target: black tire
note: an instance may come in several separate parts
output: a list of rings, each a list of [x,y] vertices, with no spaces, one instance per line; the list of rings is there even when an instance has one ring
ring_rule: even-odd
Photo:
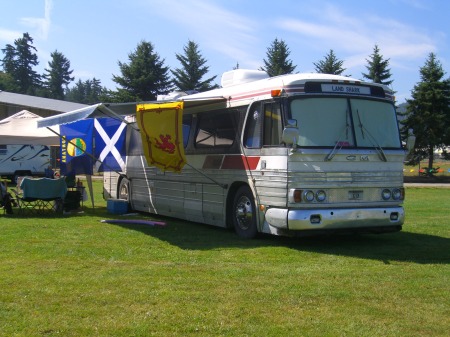
[[[128,179],[127,178],[123,178],[120,182],[118,192],[118,199],[127,200],[129,203],[130,201],[130,184]]]
[[[255,238],[258,232],[257,225],[256,212],[256,208],[253,195],[249,187],[245,185],[246,186],[242,186],[237,190],[233,200],[232,211],[232,217],[233,225],[237,234],[241,237],[246,239],[250,239]]]

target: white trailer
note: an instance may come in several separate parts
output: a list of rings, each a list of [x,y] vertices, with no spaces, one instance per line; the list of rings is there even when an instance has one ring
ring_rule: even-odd
[[[0,145],[0,176],[16,181],[17,177],[22,176],[44,176],[46,170],[50,164],[51,151],[49,146],[43,145],[28,145],[18,144],[16,145]]]

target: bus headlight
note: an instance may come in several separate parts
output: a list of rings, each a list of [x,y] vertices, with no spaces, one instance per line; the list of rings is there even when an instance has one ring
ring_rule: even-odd
[[[391,197],[391,191],[388,189],[384,189],[383,188],[382,193],[381,195],[383,200],[389,200]]]
[[[326,197],[326,195],[325,191],[321,190],[320,190],[316,192],[316,199],[318,202],[322,202],[325,201]]]
[[[403,200],[403,195],[404,195],[401,189],[396,188],[392,190],[392,198],[395,200]]]
[[[310,202],[314,201],[314,192],[310,190],[306,190],[305,192],[304,190],[303,196],[305,201]]]
[[[290,189],[289,194],[289,202],[294,203],[302,203],[300,202],[307,203],[321,203],[326,201],[327,197],[326,191],[324,190],[312,190],[304,189],[306,190],[298,189]]]

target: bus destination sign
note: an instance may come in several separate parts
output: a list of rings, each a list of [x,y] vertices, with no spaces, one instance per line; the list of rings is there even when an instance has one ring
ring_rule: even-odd
[[[321,84],[321,86],[322,92],[335,93],[350,94],[371,95],[371,91],[369,87],[352,85],[342,84]]]

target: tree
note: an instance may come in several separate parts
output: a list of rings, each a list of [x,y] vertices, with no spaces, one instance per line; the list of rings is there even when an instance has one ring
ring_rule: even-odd
[[[374,50],[372,55],[370,55],[370,59],[365,60],[369,63],[366,67],[369,73],[362,73],[363,77],[375,83],[379,83],[381,84],[388,85],[392,84],[393,80],[390,80],[391,76],[390,69],[388,68],[389,64],[389,59],[383,60],[383,56],[380,55],[380,51],[377,45],[375,45]]]
[[[106,88],[101,86],[101,80],[94,78],[83,81],[79,80],[76,82],[74,87],[67,89],[65,94],[66,100],[74,102],[92,105],[101,102],[111,102],[110,93]]]
[[[132,101],[139,100],[141,101],[156,100],[158,94],[167,94],[171,89],[171,82],[168,74],[169,68],[164,66],[164,58],[162,61],[159,55],[154,51],[154,47],[150,42],[143,41],[137,46],[136,50],[128,55],[129,63],[123,63],[119,61],[118,63],[122,76],[113,75],[113,81],[122,86],[115,94],[116,99],[123,101]]]
[[[315,67],[316,72],[319,73],[328,74],[341,75],[346,69],[347,68],[342,68],[344,61],[340,60],[337,59],[332,49],[330,49],[329,53],[325,56],[324,60],[322,60],[316,63],[313,63]]]
[[[43,76],[45,80],[44,83],[44,87],[46,87],[47,97],[57,99],[63,100],[65,95],[64,94],[65,89],[67,89],[68,84],[74,80],[74,77],[69,76],[72,74],[73,70],[70,70],[70,61],[61,53],[56,50],[56,51],[50,54],[52,59],[49,63],[49,69],[46,68]]]
[[[3,59],[2,60],[2,66],[5,73],[10,75],[14,74],[15,70],[17,67],[17,53],[15,47],[9,44],[7,44],[3,50],[2,48],[2,51],[5,55]]]
[[[40,76],[32,69],[39,64],[36,54],[37,50],[33,45],[32,47],[33,40],[28,33],[24,33],[22,38],[16,39],[13,46],[9,44],[2,50],[5,56],[2,60],[2,65],[5,72],[11,76],[15,84],[15,92],[26,94],[35,94],[36,90],[40,87]]]
[[[10,74],[0,71],[0,91],[5,91],[14,92],[16,91],[16,87],[13,79]]]
[[[415,85],[412,91],[412,99],[406,101],[408,104],[406,113],[407,117],[403,123],[404,127],[403,132],[406,133],[409,129],[413,129],[416,137],[416,147],[412,155],[413,160],[410,163],[416,163],[425,158],[428,158],[428,173],[433,169],[434,149],[441,148],[450,145],[450,79],[443,80],[445,73],[441,64],[434,53],[430,53],[426,61],[424,66],[420,68],[420,75],[421,81]]]
[[[182,91],[187,91],[194,90],[200,92],[218,88],[218,84],[211,84],[218,76],[214,76],[202,81],[202,78],[208,73],[209,67],[205,66],[206,62],[198,49],[198,45],[194,42],[189,40],[187,45],[183,47],[184,55],[176,54],[177,60],[181,63],[182,67],[171,71],[174,77],[173,82],[178,89]]]
[[[289,49],[284,41],[276,38],[268,48],[266,54],[267,60],[263,58],[264,66],[259,69],[264,71],[271,77],[280,75],[289,74],[293,73],[296,67],[293,65],[292,61],[288,59],[290,53]]]

